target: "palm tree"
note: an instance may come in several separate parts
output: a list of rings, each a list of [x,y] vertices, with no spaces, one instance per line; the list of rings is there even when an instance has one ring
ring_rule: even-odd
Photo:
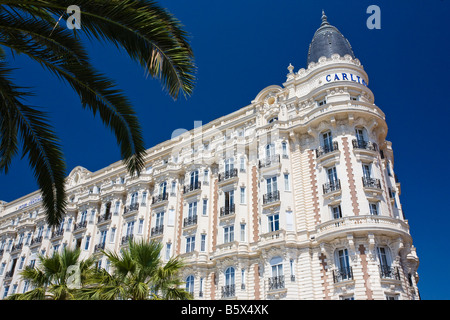
[[[86,50],[81,40],[81,34],[90,40],[106,41],[123,50],[150,75],[159,79],[163,86],[175,100],[181,91],[185,97],[191,94],[194,86],[194,72],[193,53],[179,21],[168,12],[150,0],[77,0],[76,5],[80,8],[81,29],[69,29],[62,22],[73,15],[67,13],[68,7],[74,4],[74,0],[0,0],[0,172],[7,173],[13,158],[18,153],[21,142],[22,148],[22,157],[27,157],[40,189],[48,223],[53,226],[58,225],[64,215],[66,204],[65,181],[66,167],[60,143],[43,111],[26,103],[31,93],[26,89],[15,85],[11,76],[12,70],[7,60],[6,49],[14,54],[24,54],[71,86],[78,95],[82,106],[99,115],[102,120],[115,134],[123,160],[130,174],[139,174],[144,165],[145,148],[139,121],[128,99],[115,85],[114,81],[97,71],[91,64]]]
[[[119,299],[128,300],[167,299],[176,300],[181,300],[192,299],[191,295],[180,286],[183,284],[179,277],[180,270],[184,265],[181,260],[176,257],[171,258],[165,265],[159,258],[162,248],[162,244],[153,241],[147,242],[142,240],[137,242],[133,241],[129,241],[129,248],[122,250],[120,254],[111,251],[103,252],[108,258],[111,263],[112,269],[112,274],[103,269],[99,270],[96,274],[89,278],[86,285],[80,291],[79,299],[115,300]]]
[[[39,255],[39,266],[31,267],[26,267],[21,273],[22,279],[29,282],[33,289],[21,294],[14,294],[8,297],[9,300],[72,300],[77,298],[79,290],[95,272],[93,257],[85,260],[79,260],[80,254],[80,249],[70,249],[64,248],[62,253],[56,252],[51,256]]]

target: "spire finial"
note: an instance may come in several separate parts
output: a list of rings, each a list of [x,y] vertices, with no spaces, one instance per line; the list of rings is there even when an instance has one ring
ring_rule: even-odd
[[[324,11],[322,8],[322,18],[321,16],[322,21],[321,26],[328,24],[329,24],[327,20],[327,16],[326,16]]]

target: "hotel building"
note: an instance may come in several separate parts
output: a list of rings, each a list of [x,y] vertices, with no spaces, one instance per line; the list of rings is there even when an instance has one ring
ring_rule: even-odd
[[[121,160],[95,172],[79,167],[74,168],[67,178],[68,205],[63,224],[52,229],[46,223],[39,191],[0,205],[0,298],[30,290],[28,283],[21,279],[20,273],[26,266],[38,263],[38,254],[50,254],[66,246],[81,248],[82,258],[94,255],[99,266],[109,270],[109,264],[101,249],[118,251],[127,245],[130,238],[160,241],[163,245],[162,260],[178,255],[186,262],[181,276],[195,299],[313,299],[322,300],[357,299],[391,299],[412,300],[419,299],[417,270],[419,263],[407,220],[400,204],[401,188],[395,173],[392,143],[385,139],[388,130],[384,113],[375,103],[367,75],[346,38],[323,15],[321,24],[313,36],[307,56],[307,67],[294,72],[294,67],[289,64],[285,83],[262,89],[250,104],[232,113],[183,133],[148,150],[145,170],[138,176],[130,176]]]

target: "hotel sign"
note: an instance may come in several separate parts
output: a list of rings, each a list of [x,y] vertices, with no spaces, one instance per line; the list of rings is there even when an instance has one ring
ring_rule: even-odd
[[[41,201],[42,200],[42,196],[38,196],[23,204],[18,207],[19,210],[32,205],[36,203]]]
[[[368,85],[366,81],[360,76],[355,74],[342,72],[340,73],[334,73],[326,75],[324,83],[327,83],[339,81],[350,81],[358,83],[368,87]]]

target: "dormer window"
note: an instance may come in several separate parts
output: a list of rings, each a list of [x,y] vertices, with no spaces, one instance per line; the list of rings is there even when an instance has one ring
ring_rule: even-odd
[[[326,98],[325,97],[319,100],[317,100],[317,105],[320,106],[324,105],[328,102],[326,102]]]
[[[269,123],[273,123],[274,121],[278,121],[278,117],[273,117],[269,119],[268,122]]]

